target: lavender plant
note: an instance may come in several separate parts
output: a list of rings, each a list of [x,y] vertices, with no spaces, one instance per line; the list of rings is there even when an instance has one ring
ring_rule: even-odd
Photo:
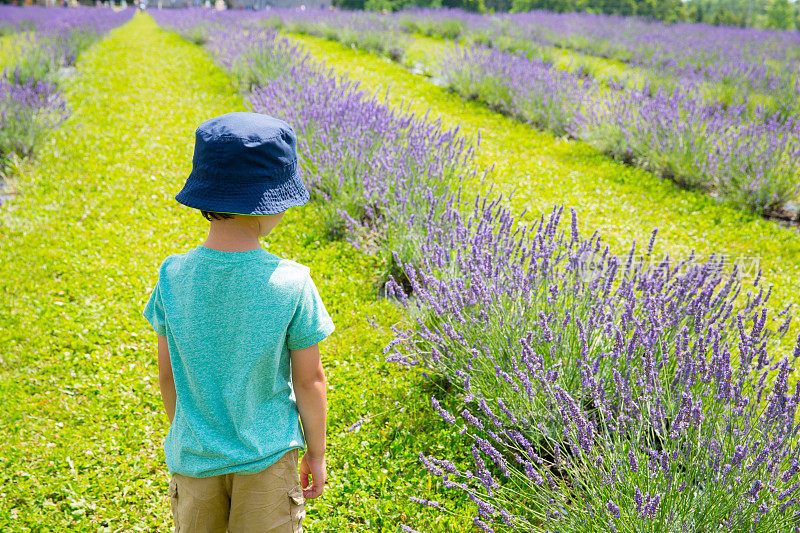
[[[653,80],[673,78],[696,83],[710,82],[722,90],[731,92],[730,103],[742,103],[756,92],[773,96],[774,110],[785,109],[784,104],[798,112],[796,105],[798,90],[795,65],[800,56],[800,41],[795,32],[715,27],[702,24],[665,24],[624,17],[581,13],[555,13],[540,11],[525,13],[482,16],[453,9],[415,9],[399,13],[396,17],[402,20],[402,27],[412,30],[423,27],[428,34],[441,33],[451,27],[459,28],[455,37],[467,44],[479,43],[512,52],[520,50],[540,52],[542,48],[567,49],[624,62],[645,69]]]
[[[530,123],[536,127],[553,131],[556,135],[562,135],[570,132],[592,87],[588,82],[546,63],[517,56],[510,56],[502,52],[473,46],[454,50],[445,55],[440,67],[446,84],[465,98],[481,100],[494,109]]]
[[[402,29],[395,18],[375,13],[363,12],[350,12],[345,15],[330,11],[303,11],[280,9],[271,12],[270,16],[264,20],[265,25],[282,27],[288,31],[322,37],[340,42],[346,46],[350,46],[386,56],[395,61],[400,61],[412,40]]]
[[[709,355],[694,347],[681,354],[684,362],[671,380],[662,374],[656,361],[649,360],[644,371],[615,368],[613,385],[607,388],[588,363],[582,366],[581,394],[591,399],[588,403],[558,384],[558,374],[525,339],[518,350],[522,369],[511,378],[520,388],[527,387],[545,406],[549,425],[560,428],[553,432],[542,423],[540,440],[526,436],[524,429],[533,427],[534,420],[520,418],[506,411],[504,401],[490,395],[475,397],[476,408],[462,410],[459,421],[433,398],[433,405],[448,422],[458,425],[473,438],[474,469],[463,471],[446,459],[419,455],[429,472],[442,479],[446,487],[467,492],[478,507],[475,525],[486,531],[507,530],[583,532],[604,531],[798,531],[797,490],[798,456],[796,414],[800,391],[789,392],[787,382],[793,367],[788,359],[773,362],[766,354],[760,321],[750,330],[742,329],[737,349],[714,338]],[[765,384],[771,371],[778,370],[771,392]],[[740,364],[734,368],[731,361],[738,356]]]
[[[472,159],[474,148],[455,130],[443,130],[440,124],[401,110],[394,110],[386,104],[368,97],[354,83],[319,69],[317,65],[303,63],[294,67],[287,76],[254,89],[250,97],[254,111],[271,112],[278,110],[297,130],[300,137],[298,147],[302,157],[301,164],[312,194],[322,202],[332,229],[357,246],[381,252],[388,258],[393,250],[407,261],[418,262],[420,243],[428,238],[428,229],[424,222],[430,214],[439,212],[446,206],[441,201],[449,190],[458,186],[461,174]]]
[[[670,89],[676,82],[692,82],[707,101],[727,104],[741,104],[758,100],[773,112],[784,114],[800,111],[796,105],[800,82],[795,67],[800,55],[800,42],[792,32],[713,27],[701,24],[684,24],[668,25],[623,17],[577,13],[561,14],[538,11],[518,14],[479,15],[455,9],[410,8],[398,13],[385,15],[354,12],[326,12],[273,9],[264,22],[295,32],[312,34],[389,56],[398,61],[409,42],[402,32],[455,39],[464,44],[478,44],[511,53],[521,53],[530,59],[552,62],[561,50],[576,51],[575,60],[579,61],[582,54],[623,62],[643,72],[650,82]],[[591,70],[590,62],[582,62],[583,70]]]
[[[720,194],[725,197],[756,212],[767,212],[776,206],[797,198],[800,193],[800,115],[793,115],[783,119],[766,114],[759,120],[751,120],[730,128],[718,137],[710,162]]]
[[[88,9],[82,6],[67,11],[60,9],[52,9],[36,5],[26,6],[0,5],[0,20],[6,26],[18,31],[24,31],[50,27],[62,20],[74,20],[75,18],[96,16],[100,10]],[[110,15],[112,10],[103,10],[106,16]]]
[[[459,220],[457,208],[449,213],[459,240],[429,244],[418,268],[404,264],[415,298],[404,298],[399,285],[389,285],[416,318],[414,328],[400,329],[386,349],[388,360],[422,366],[452,382],[465,394],[460,426],[474,438],[475,468],[462,472],[446,459],[422,457],[427,468],[450,488],[467,491],[479,507],[475,524],[489,531],[494,521],[508,529],[577,531],[620,530],[636,531],[739,530],[784,530],[794,521],[794,475],[797,458],[794,411],[800,393],[788,394],[785,381],[800,350],[800,340],[792,360],[774,361],[766,350],[771,338],[783,336],[790,322],[786,309],[775,333],[766,326],[768,293],[756,279],[744,302],[739,297],[743,287],[736,275],[723,276],[721,259],[673,264],[666,258],[649,264],[655,236],[638,260],[633,249],[626,258],[614,258],[596,236],[581,240],[574,215],[569,233],[558,232],[560,210],[530,226],[520,226],[499,202],[476,202],[472,216]],[[434,396],[433,403],[447,422],[456,423],[456,415],[441,408]],[[768,378],[778,369],[779,375],[771,385]],[[763,406],[771,387],[772,401]]]
[[[488,391],[503,396],[513,405],[519,390],[511,384],[497,384],[497,378],[516,369],[514,356],[520,342],[531,330],[544,331],[548,343],[537,346],[549,364],[561,366],[563,384],[572,389],[580,383],[579,367],[587,360],[598,361],[597,373],[614,346],[624,345],[635,321],[647,324],[659,317],[658,335],[649,339],[649,348],[670,372],[678,365],[670,356],[682,335],[696,336],[707,333],[707,324],[712,324],[726,340],[737,331],[737,323],[731,320],[742,288],[733,277],[726,281],[722,272],[725,263],[719,258],[694,266],[694,258],[672,265],[667,258],[657,261],[651,254],[653,243],[638,258],[632,249],[627,259],[613,257],[595,234],[588,240],[580,239],[574,217],[569,235],[555,234],[560,212],[529,226],[521,226],[499,200],[476,202],[469,218],[461,214],[461,206],[453,205],[441,220],[428,223],[451,228],[440,240],[430,239],[421,247],[422,262],[416,265],[402,264],[413,290],[414,299],[403,298],[399,284],[390,281],[388,289],[396,294],[416,319],[413,328],[396,331],[396,339],[386,348],[389,360],[425,367],[450,378],[467,390]],[[739,311],[747,315],[766,303],[769,293],[760,288]],[[638,359],[635,349],[628,354],[628,359]],[[476,350],[492,357],[477,357]],[[781,324],[780,331],[787,329],[788,322]]]
[[[56,127],[68,117],[69,113],[65,100],[55,85],[44,81],[24,80],[16,72],[9,75],[5,73],[0,78],[0,169],[2,160],[14,153],[24,157],[30,155],[48,130]]]
[[[154,16],[158,23],[176,32],[189,41],[206,47],[218,63],[238,81],[242,90],[246,92],[268,80],[274,80],[285,76],[294,65],[307,61],[306,55],[285,40],[278,38],[278,32],[260,19],[249,14],[238,12],[218,12],[200,8],[176,10],[169,13],[155,12]],[[231,34],[234,29],[239,33]]]
[[[745,106],[708,105],[700,99],[685,96],[688,91],[666,92],[660,89],[653,93],[646,87],[640,90],[607,91],[585,110],[580,122],[575,126],[578,136],[607,153],[642,166],[685,187],[710,191],[746,210],[762,213],[796,198],[800,190],[800,142],[799,115],[782,119],[764,111],[749,112]]]
[[[406,9],[400,17],[400,27],[405,33],[418,34],[429,37],[457,40],[465,29],[465,23],[461,20],[457,18],[444,18],[428,16],[434,13],[428,10],[422,11],[418,11],[411,9]],[[417,16],[420,14],[424,16]]]

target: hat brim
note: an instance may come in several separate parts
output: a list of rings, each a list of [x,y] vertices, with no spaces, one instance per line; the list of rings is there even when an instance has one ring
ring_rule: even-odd
[[[205,211],[247,215],[264,215],[280,213],[292,207],[302,206],[309,201],[310,195],[298,173],[294,171],[289,179],[276,186],[266,180],[249,183],[228,183],[207,179],[194,170],[189,176],[184,186],[175,197],[176,201],[186,206]]]

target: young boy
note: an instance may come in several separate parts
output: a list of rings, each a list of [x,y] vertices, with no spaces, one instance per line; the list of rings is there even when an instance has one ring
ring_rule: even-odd
[[[159,379],[163,402],[171,425],[163,447],[170,476],[169,493],[176,532],[301,532],[305,500],[321,496],[326,478],[326,385],[317,345],[335,329],[306,266],[275,256],[260,246],[259,237],[268,235],[289,207],[304,205],[310,197],[297,171],[296,136],[287,123],[260,113],[230,113],[206,121],[197,128],[192,172],[175,200],[200,211],[211,223],[205,242],[186,253],[169,255],[160,266],[157,282],[143,313],[158,334]],[[298,470],[298,450],[307,447],[304,454]]]

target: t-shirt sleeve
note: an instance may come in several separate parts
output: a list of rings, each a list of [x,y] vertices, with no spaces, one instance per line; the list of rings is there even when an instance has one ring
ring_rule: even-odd
[[[158,281],[152,292],[143,312],[143,316],[148,320],[158,335],[166,336],[166,319]]]
[[[313,281],[309,275],[305,282],[295,311],[287,330],[287,347],[291,350],[300,350],[311,346],[323,340],[331,334],[335,328]]]

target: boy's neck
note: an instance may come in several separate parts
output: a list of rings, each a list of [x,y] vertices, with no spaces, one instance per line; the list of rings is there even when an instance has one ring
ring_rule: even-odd
[[[212,221],[209,230],[209,234],[202,246],[216,250],[233,252],[240,251],[247,251],[262,248],[259,239],[258,226],[253,227],[251,224],[237,224],[227,220],[225,221]]]
[[[202,244],[204,247],[220,251],[231,252],[249,251],[261,248],[259,241],[254,244],[250,245],[243,243],[223,243],[207,239]]]

